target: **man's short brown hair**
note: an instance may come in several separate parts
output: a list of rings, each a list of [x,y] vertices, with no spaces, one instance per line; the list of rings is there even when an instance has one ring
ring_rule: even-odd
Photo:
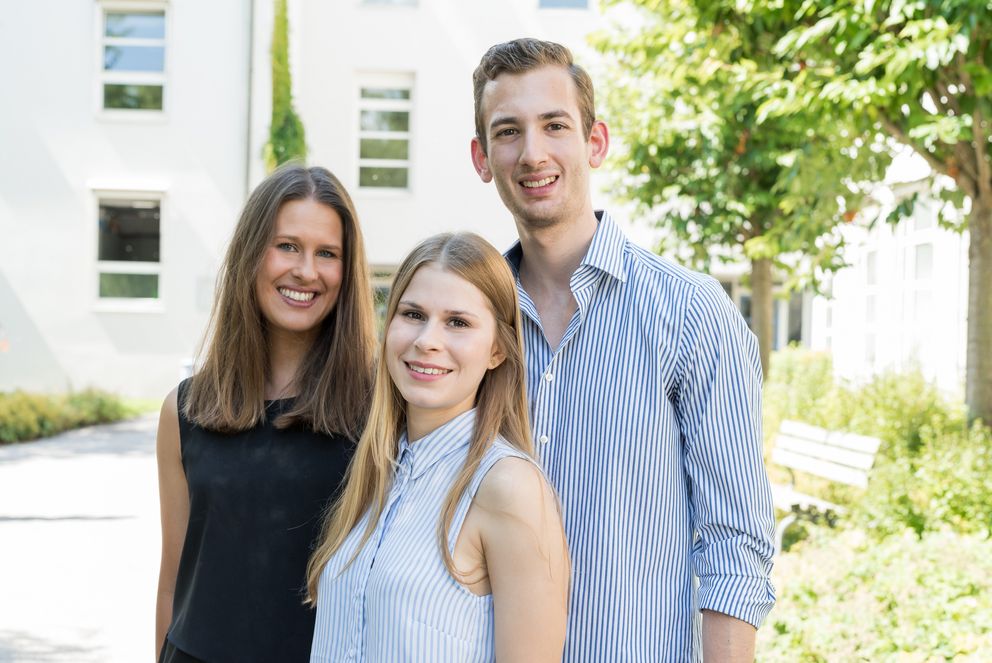
[[[574,63],[570,49],[557,43],[530,38],[521,38],[492,46],[483,56],[473,75],[476,133],[484,152],[488,152],[487,137],[482,108],[482,96],[486,84],[504,73],[519,74],[544,66],[552,65],[566,68],[575,83],[584,136],[588,140],[595,118],[595,109],[593,83],[585,69]]]

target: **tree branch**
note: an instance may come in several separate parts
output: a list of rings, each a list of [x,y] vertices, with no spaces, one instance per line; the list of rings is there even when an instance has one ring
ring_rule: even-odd
[[[955,115],[961,115],[961,109],[956,96],[950,92],[948,85],[938,77],[935,83],[937,89],[938,97],[937,101],[939,101],[939,96],[947,97],[948,102],[944,105],[953,111]]]
[[[985,119],[981,109],[981,100],[976,96],[975,108],[972,117],[972,144],[975,158],[977,191],[981,197],[987,200],[992,198],[992,168],[989,163],[988,135],[986,134],[984,125]],[[957,59],[957,65],[958,73],[967,90],[974,94],[974,89],[970,75],[967,70],[964,54],[958,52]]]
[[[881,123],[888,133],[901,142],[909,146],[913,149],[925,159],[935,171],[947,175],[947,165],[930,152],[924,147],[912,140],[904,130],[893,121],[889,117],[883,110],[879,109],[879,115]]]

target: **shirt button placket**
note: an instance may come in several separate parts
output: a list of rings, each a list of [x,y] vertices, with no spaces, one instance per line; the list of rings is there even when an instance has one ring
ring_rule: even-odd
[[[537,440],[542,446],[547,444],[550,440],[549,433],[552,422],[549,421],[549,415],[553,410],[555,400],[554,395],[555,383],[555,358],[554,356],[542,375],[538,388],[539,415],[535,417],[534,430],[538,435]]]

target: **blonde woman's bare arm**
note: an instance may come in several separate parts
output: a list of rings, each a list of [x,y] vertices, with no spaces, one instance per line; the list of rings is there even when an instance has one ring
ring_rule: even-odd
[[[182,466],[177,401],[177,390],[173,390],[166,398],[161,410],[157,435],[156,450],[159,485],[162,546],[156,606],[155,650],[156,660],[164,642],[171,621],[177,573],[189,516],[189,501],[185,474]]]
[[[569,563],[566,543],[556,497],[544,477],[534,464],[520,458],[506,458],[496,463],[484,479],[475,497],[474,505],[479,507],[481,540],[494,602],[496,657],[499,663],[560,662],[564,646],[569,586]]]

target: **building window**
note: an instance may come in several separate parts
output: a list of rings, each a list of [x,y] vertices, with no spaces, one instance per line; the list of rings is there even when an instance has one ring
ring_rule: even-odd
[[[872,251],[867,254],[866,261],[866,285],[876,285],[876,269],[877,255],[875,251]]]
[[[539,8],[571,8],[584,9],[588,8],[588,0],[539,0]]]
[[[928,280],[932,278],[933,264],[933,248],[932,244],[926,243],[915,246],[913,259],[914,263],[914,275],[917,280]]]
[[[160,200],[151,198],[118,198],[100,197],[99,202],[98,231],[98,295],[100,299],[147,300],[159,300],[160,250],[160,225],[161,207]]]
[[[108,110],[162,111],[164,107],[165,70],[165,11],[117,10],[111,5],[105,7],[102,14],[100,48],[102,109]]]
[[[367,80],[360,86],[359,101],[359,186],[365,188],[388,189],[409,189],[410,176],[412,77],[389,77],[378,80]]]

